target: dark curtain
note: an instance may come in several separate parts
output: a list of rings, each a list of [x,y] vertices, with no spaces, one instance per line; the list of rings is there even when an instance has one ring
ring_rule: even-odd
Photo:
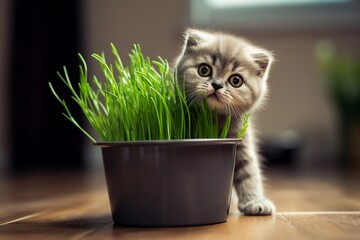
[[[12,158],[11,165],[13,172],[19,172],[27,170],[68,169],[83,169],[82,145],[84,138],[76,128],[62,116],[63,109],[51,94],[48,84],[51,80],[60,95],[69,100],[69,93],[61,83],[55,72],[62,70],[62,65],[66,66],[73,81],[78,81],[78,67],[79,63],[77,53],[81,52],[81,2],[75,0],[29,1],[13,0],[12,4],[13,14],[11,62],[10,76],[11,116],[11,134]],[[76,117],[81,120],[80,111],[75,104],[70,104]]]

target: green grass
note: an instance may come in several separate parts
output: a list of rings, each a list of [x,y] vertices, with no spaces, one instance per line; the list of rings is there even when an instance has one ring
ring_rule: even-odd
[[[242,138],[245,134],[249,126],[249,121],[250,115],[249,113],[245,113],[243,117],[243,123],[242,130],[241,128],[237,135],[237,138]]]
[[[171,72],[167,61],[160,57],[156,62],[144,57],[139,45],[135,45],[129,56],[130,63],[128,67],[123,65],[115,46],[111,44],[114,61],[111,65],[106,60],[104,54],[93,54],[92,57],[99,63],[105,81],[100,81],[95,75],[89,80],[86,62],[83,57],[79,54],[82,63],[79,67],[80,77],[77,92],[70,79],[65,66],[62,73],[57,74],[72,94],[72,98],[79,106],[92,127],[97,134],[101,141],[126,141],[149,140],[189,139],[198,138],[225,138],[229,130],[231,118],[229,115],[224,127],[220,130],[217,114],[212,111],[205,101],[188,106],[185,97],[185,90],[180,88],[177,83],[176,74]],[[96,138],[86,131],[74,118],[64,99],[58,95],[51,83],[49,83],[52,93],[65,109],[64,116],[83,132],[91,141],[96,142]],[[243,130],[238,133],[241,138],[246,130],[245,123]]]

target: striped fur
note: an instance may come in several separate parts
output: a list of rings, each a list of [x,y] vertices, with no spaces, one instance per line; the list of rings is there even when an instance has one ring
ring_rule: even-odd
[[[217,32],[212,32],[195,29],[188,29],[185,33],[185,41],[184,46],[180,55],[176,60],[177,73],[180,85],[184,83],[189,104],[206,98],[210,106],[221,114],[222,122],[225,119],[227,114],[231,113],[233,119],[229,135],[228,137],[234,137],[242,125],[242,117],[244,113],[248,112],[252,114],[260,107],[266,97],[267,91],[267,80],[270,68],[273,58],[271,52],[256,46],[242,38],[228,34]],[[274,213],[275,209],[274,205],[264,197],[260,167],[259,157],[257,151],[252,126],[251,124],[243,139],[243,144],[238,147],[234,176],[234,186],[239,198],[239,208],[244,214],[251,215],[269,215]],[[202,64],[206,64],[211,67],[212,75],[205,77],[201,76],[198,69]],[[229,77],[238,74],[243,80],[243,84],[239,87],[233,87],[230,83]],[[216,90],[212,85],[223,86]]]

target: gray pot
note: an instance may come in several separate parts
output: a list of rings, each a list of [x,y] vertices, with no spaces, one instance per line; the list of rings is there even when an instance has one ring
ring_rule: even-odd
[[[225,222],[228,216],[236,151],[236,145],[242,140],[236,139],[192,139],[190,140],[151,141],[97,143],[96,145],[101,146],[108,191],[113,220],[118,224],[130,226],[184,226],[209,224]]]

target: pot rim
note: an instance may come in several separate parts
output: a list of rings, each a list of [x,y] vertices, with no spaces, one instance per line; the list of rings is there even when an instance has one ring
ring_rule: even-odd
[[[208,139],[182,139],[160,140],[151,140],[129,141],[120,141],[98,142],[94,143],[94,145],[102,147],[107,147],[130,146],[141,146],[158,145],[166,146],[181,145],[216,145],[220,144],[222,145],[233,144],[237,145],[241,143],[243,139],[233,138],[226,138],[222,139],[218,138],[210,138]]]

